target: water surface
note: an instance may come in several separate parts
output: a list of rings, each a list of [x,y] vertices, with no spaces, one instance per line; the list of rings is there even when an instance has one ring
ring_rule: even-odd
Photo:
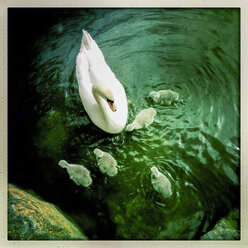
[[[11,179],[18,184],[34,190],[46,200],[56,204],[76,222],[90,239],[197,239],[234,208],[239,208],[240,131],[239,126],[240,115],[239,32],[239,9],[160,9],[76,9],[56,11],[57,23],[51,26],[48,32],[41,33],[33,44],[33,51],[30,61],[28,98],[26,108],[35,117],[30,119],[34,128],[29,134],[32,166],[23,164],[25,173],[21,174],[26,182],[16,176]],[[132,122],[139,111],[145,108],[152,107],[157,110],[155,122],[147,128],[113,135],[105,133],[92,124],[86,113],[80,100],[75,72],[75,59],[80,47],[82,35],[82,29],[86,29],[97,42],[104,55],[107,62],[124,87],[129,101],[129,115],[128,124]],[[75,185],[64,170],[57,165],[60,159],[84,165],[92,172],[93,184],[87,189]],[[118,176],[112,178],[100,173],[93,151],[96,147],[112,154],[117,161],[119,168]],[[169,198],[164,198],[152,189],[150,169],[155,165],[171,180],[173,195]],[[149,91],[156,91],[168,88],[179,93],[180,98],[177,103],[167,106],[154,103],[148,97]],[[19,171],[13,165],[13,174]]]

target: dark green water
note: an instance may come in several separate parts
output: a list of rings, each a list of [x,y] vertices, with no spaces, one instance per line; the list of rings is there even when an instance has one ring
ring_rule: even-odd
[[[59,22],[51,27],[48,33],[42,33],[34,45],[34,54],[31,60],[29,102],[28,109],[35,115],[34,130],[29,134],[32,138],[33,164],[25,169],[30,173],[30,183],[26,182],[25,187],[31,187],[45,199],[56,204],[74,219],[90,239],[195,239],[208,230],[222,217],[226,216],[231,209],[239,207],[240,132],[239,125],[240,116],[239,33],[239,9],[77,9],[57,12]],[[124,131],[116,136],[105,133],[92,124],[83,108],[79,95],[75,71],[75,59],[80,47],[82,35],[81,29],[86,29],[97,42],[111,68],[125,88],[127,97],[130,101],[128,123],[132,122],[138,112],[145,108],[152,107],[157,110],[156,121],[147,128],[128,133]],[[57,162],[62,159],[86,166],[91,172],[93,183],[88,189],[77,187]],[[93,151],[96,147],[113,154],[119,166],[119,172],[116,177],[110,178],[99,171]],[[173,196],[166,199],[154,191],[150,179],[152,166],[157,166],[168,178],[172,185]],[[179,102],[171,106],[163,106],[152,102],[148,97],[150,91],[157,91],[163,89],[172,89],[180,94]]]

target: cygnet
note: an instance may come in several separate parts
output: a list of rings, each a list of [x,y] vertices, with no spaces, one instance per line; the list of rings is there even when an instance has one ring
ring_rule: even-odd
[[[135,119],[131,124],[127,125],[126,130],[129,131],[133,131],[135,129],[140,129],[144,127],[148,127],[151,123],[153,123],[155,115],[157,114],[157,111],[153,108],[148,108],[143,110],[138,113]]]
[[[163,104],[167,105],[171,105],[172,102],[178,101],[179,97],[179,94],[177,92],[170,90],[161,90],[157,92],[153,91],[149,93],[149,95],[156,103],[161,102]]]
[[[112,177],[118,174],[117,166],[117,162],[116,161],[112,155],[97,148],[92,152],[99,158],[98,163],[98,165],[102,173],[106,173],[108,176]]]
[[[155,190],[160,193],[166,198],[171,196],[172,195],[171,184],[167,177],[158,170],[157,167],[153,166],[151,169],[151,182]]]
[[[92,179],[90,175],[90,171],[82,165],[72,164],[67,163],[65,160],[60,160],[59,163],[60,167],[65,168],[66,168],[71,180],[73,180],[75,184],[85,186],[83,187],[87,187],[91,185],[92,181]]]

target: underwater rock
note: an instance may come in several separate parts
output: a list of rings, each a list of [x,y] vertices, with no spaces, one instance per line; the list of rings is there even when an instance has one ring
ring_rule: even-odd
[[[52,204],[46,202],[20,189],[15,186],[9,184],[8,191],[8,239],[13,240],[87,240],[87,238],[73,223],[69,221],[59,209]]]
[[[148,108],[143,110],[138,113],[135,119],[131,124],[127,125],[126,130],[129,131],[133,131],[135,129],[140,129],[144,127],[148,127],[149,125],[153,123],[155,115],[157,114],[157,111],[153,108]]]
[[[112,177],[116,175],[117,175],[118,172],[117,167],[117,163],[113,156],[112,155],[97,148],[98,149],[94,149],[94,154],[99,158],[98,163],[98,165],[102,173],[106,173],[107,175]]]
[[[238,223],[239,213],[238,209],[234,209],[236,210],[231,211],[229,215],[225,218],[224,218],[217,222],[217,223],[213,229],[202,236],[201,237],[200,239],[203,240],[236,240],[240,239],[240,233],[238,229]]]
[[[158,171],[157,167],[153,166],[151,169],[152,174],[151,175],[151,182],[154,188],[157,192],[162,194],[165,198],[170,197],[172,195],[171,184],[170,182],[165,175]]]
[[[166,105],[171,105],[172,102],[177,101],[178,101],[179,97],[179,95],[178,93],[171,90],[161,90],[157,92],[153,91],[149,93],[149,97],[150,97],[157,103],[159,102]]]
[[[87,187],[91,185],[92,181],[92,179],[90,175],[90,171],[82,165],[72,164],[67,163],[65,160],[61,160],[60,162],[59,160],[59,164],[62,168],[66,168],[71,180],[73,180],[78,186],[81,185],[85,187]]]

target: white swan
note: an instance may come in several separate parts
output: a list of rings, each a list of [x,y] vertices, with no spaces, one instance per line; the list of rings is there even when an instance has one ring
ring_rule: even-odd
[[[149,97],[151,97],[156,103],[160,101],[161,102],[166,105],[171,105],[172,101],[178,101],[179,97],[179,94],[177,92],[170,90],[161,90],[157,92],[153,91],[149,93]]]
[[[151,169],[151,181],[153,186],[156,191],[160,193],[166,198],[171,196],[172,195],[171,184],[170,182],[165,175],[158,171],[157,167],[153,166]]]
[[[106,63],[103,54],[98,46],[87,31],[83,30],[83,36],[80,50],[77,56],[76,63],[76,75],[79,87],[80,96],[84,107],[90,118],[94,124],[106,132],[111,133],[118,133],[122,131],[126,124],[128,113],[128,109],[127,100],[124,88]]]
[[[83,187],[87,187],[91,185],[92,181],[92,179],[90,175],[90,171],[82,165],[72,164],[67,163],[65,160],[60,160],[59,163],[60,167],[65,168],[66,168],[71,180],[73,180],[75,184],[85,186]]]
[[[118,172],[117,167],[117,163],[113,156],[112,155],[97,148],[95,149],[94,150],[94,154],[99,158],[98,163],[98,165],[102,173],[106,173],[107,175],[112,177],[116,175],[117,175]]]
[[[135,129],[140,129],[144,127],[148,127],[151,123],[153,123],[155,115],[157,114],[157,111],[153,108],[149,108],[147,109],[141,110],[137,115],[135,119],[131,124],[127,125],[126,130],[129,131],[133,131]]]

